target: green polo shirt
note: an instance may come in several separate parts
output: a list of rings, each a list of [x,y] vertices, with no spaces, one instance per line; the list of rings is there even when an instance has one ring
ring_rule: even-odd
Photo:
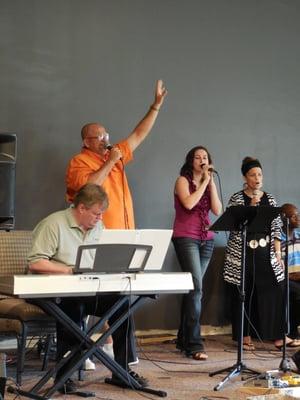
[[[95,227],[87,231],[83,231],[78,224],[75,219],[72,212],[72,208],[68,208],[68,209],[51,214],[40,222],[33,231],[33,242],[32,247],[28,255],[28,263],[33,263],[41,259],[46,259],[63,263],[70,266],[74,266],[76,258],[78,246],[83,245],[99,243],[102,230],[103,230],[103,222],[98,222]]]

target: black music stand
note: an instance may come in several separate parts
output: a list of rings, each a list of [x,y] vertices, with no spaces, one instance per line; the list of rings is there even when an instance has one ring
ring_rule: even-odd
[[[230,206],[222,215],[209,229],[213,231],[237,231],[241,232],[242,238],[242,253],[241,272],[240,295],[240,330],[238,340],[238,349],[237,360],[235,364],[229,367],[218,370],[209,374],[210,377],[224,372],[228,372],[225,378],[218,384],[214,388],[215,391],[219,391],[226,382],[235,376],[245,372],[253,374],[261,374],[259,372],[249,368],[243,363],[243,344],[244,318],[245,286],[245,267],[246,245],[246,238],[247,232],[256,233],[260,233],[269,232],[271,222],[280,212],[282,208],[267,206]]]

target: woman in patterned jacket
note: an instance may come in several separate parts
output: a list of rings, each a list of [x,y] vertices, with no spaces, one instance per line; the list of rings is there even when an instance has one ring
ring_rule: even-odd
[[[267,234],[263,233],[247,233],[246,240],[245,271],[245,304],[244,321],[243,350],[255,350],[250,334],[254,332],[263,340],[272,340],[277,348],[281,348],[284,329],[284,294],[283,289],[284,273],[280,250],[281,226],[281,220],[279,216],[271,222],[270,230]],[[244,180],[244,189],[232,195],[227,207],[242,205],[249,206],[276,206],[276,201],[273,195],[262,190],[263,178],[262,166],[257,159],[250,157],[245,157],[242,163],[241,169]],[[234,341],[238,339],[241,325],[240,316],[240,308],[235,305],[240,303],[240,282],[242,258],[242,247],[243,241],[241,232],[231,231],[225,253],[224,280],[230,284],[232,296],[232,336]],[[293,347],[293,340],[287,337],[287,344]]]

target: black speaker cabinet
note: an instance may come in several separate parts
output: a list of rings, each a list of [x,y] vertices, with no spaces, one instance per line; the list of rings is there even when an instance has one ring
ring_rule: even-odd
[[[14,228],[15,220],[15,196],[16,174],[16,134],[0,133],[0,229],[10,230]]]

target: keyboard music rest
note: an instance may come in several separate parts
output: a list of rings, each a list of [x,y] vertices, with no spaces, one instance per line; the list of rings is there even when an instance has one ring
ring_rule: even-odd
[[[61,297],[80,296],[93,296],[97,293],[111,293],[145,295],[149,294],[170,293],[186,293],[193,289],[192,277],[190,273],[179,272],[171,273],[167,272],[163,273],[152,272],[140,273],[120,274],[77,275],[26,275],[2,276],[0,284],[0,293],[25,298]]]

